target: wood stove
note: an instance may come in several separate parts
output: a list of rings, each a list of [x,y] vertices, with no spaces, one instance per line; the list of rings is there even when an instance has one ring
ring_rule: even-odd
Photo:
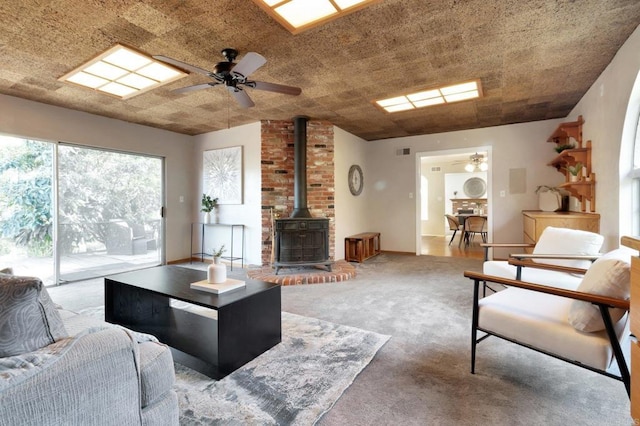
[[[294,119],[294,209],[289,219],[275,219],[274,257],[274,265],[276,275],[281,267],[292,266],[308,266],[325,265],[330,271],[332,263],[329,259],[329,218],[313,218],[307,206],[306,161],[307,140],[306,131],[306,124],[309,118],[297,115]]]

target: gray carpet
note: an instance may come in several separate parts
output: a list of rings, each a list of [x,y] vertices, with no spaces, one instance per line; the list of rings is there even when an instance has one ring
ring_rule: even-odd
[[[326,426],[365,425],[631,425],[628,399],[622,383],[504,341],[491,337],[479,345],[475,376],[469,373],[470,332],[472,289],[471,281],[461,276],[464,270],[481,270],[481,261],[472,259],[406,255],[384,253],[357,266],[357,279],[339,283],[282,287],[282,309],[291,313],[392,336],[332,407],[316,424]],[[57,303],[79,303],[71,290],[64,290],[62,285],[52,296]],[[101,292],[100,283],[94,287]]]

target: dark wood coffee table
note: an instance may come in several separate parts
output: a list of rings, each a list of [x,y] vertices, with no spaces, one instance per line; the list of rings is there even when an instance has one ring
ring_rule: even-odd
[[[206,279],[206,272],[175,266],[162,266],[105,277],[105,318],[107,322],[118,324],[133,330],[154,335],[162,342],[170,346],[175,361],[215,379],[222,378],[277,344],[281,341],[281,294],[280,285],[247,279],[245,288],[231,291],[220,295],[191,289],[190,283]],[[218,311],[216,319],[171,306],[170,299],[175,299]]]

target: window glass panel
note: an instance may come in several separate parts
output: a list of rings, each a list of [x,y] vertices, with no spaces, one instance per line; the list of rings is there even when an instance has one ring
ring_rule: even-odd
[[[60,280],[65,281],[74,281],[160,264],[161,260],[161,248],[162,167],[163,161],[159,158],[107,151],[76,146],[59,145],[59,220]]]
[[[636,131],[634,147],[634,167],[635,175],[638,176],[638,170],[640,170],[640,117],[639,115],[638,120],[638,121],[636,125]]]
[[[12,267],[14,274],[21,275],[38,276],[46,286],[55,283],[53,255],[53,192],[52,194],[54,144],[50,143],[0,135],[0,269]]]

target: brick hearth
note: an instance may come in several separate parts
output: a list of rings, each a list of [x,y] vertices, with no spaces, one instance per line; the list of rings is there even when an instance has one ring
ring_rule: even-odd
[[[283,268],[275,276],[275,269],[269,266],[265,266],[257,269],[248,269],[247,276],[252,279],[260,280],[283,285],[289,285],[312,284],[339,282],[348,280],[356,276],[356,270],[354,266],[343,260],[339,260],[334,263],[330,272],[321,267],[311,268],[299,268],[297,267]]]

